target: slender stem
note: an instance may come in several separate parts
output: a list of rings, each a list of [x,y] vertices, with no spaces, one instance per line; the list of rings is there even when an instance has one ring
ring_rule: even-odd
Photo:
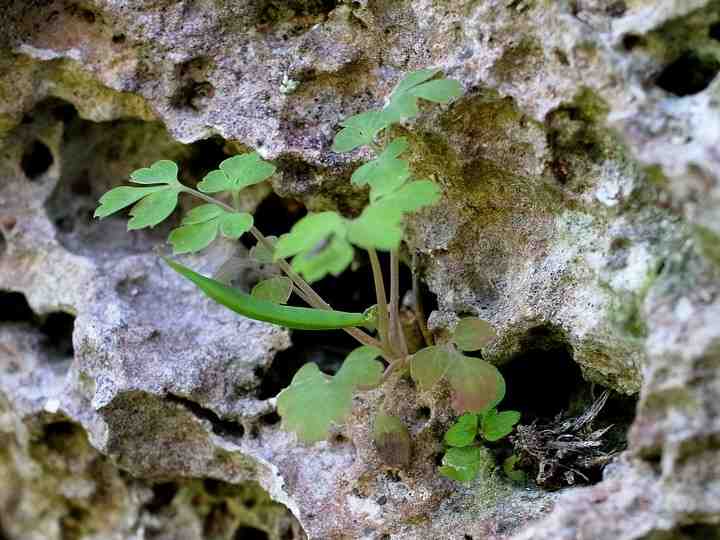
[[[232,192],[231,190],[233,206],[234,207],[236,211],[240,211],[240,199],[239,190],[233,190]]]
[[[383,276],[379,259],[375,248],[368,248],[368,252],[372,269],[378,308],[378,330],[383,349],[392,355],[393,351],[393,347],[389,341],[389,324],[387,300]]]
[[[407,342],[401,326],[399,307],[400,302],[399,295],[399,262],[398,249],[393,249],[390,255],[390,303],[389,307],[390,315],[390,340],[396,350],[401,351],[404,355],[408,354]]]
[[[280,259],[275,262],[281,269],[291,280],[299,296],[311,306],[320,309],[332,310],[331,306],[320,297],[300,275],[296,273],[284,259]],[[379,348],[383,348],[381,342],[366,333],[358,328],[345,328],[344,330],[362,344]],[[229,212],[236,212],[237,210],[231,206],[217,199],[199,191],[184,185],[182,190],[205,201],[219,206]],[[272,244],[257,228],[253,226],[250,231],[257,241],[261,244],[272,253],[273,248]]]
[[[434,345],[434,340],[432,335],[427,327],[423,305],[417,268],[417,254],[413,252],[412,261],[412,285],[414,301],[414,308],[416,320],[427,346],[431,346]]]

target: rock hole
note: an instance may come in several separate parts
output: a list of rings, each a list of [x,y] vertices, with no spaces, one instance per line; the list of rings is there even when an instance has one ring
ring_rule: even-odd
[[[431,410],[428,406],[425,406],[418,408],[416,412],[416,418],[419,420],[427,420],[430,418],[431,414]]]
[[[715,40],[720,41],[720,22],[716,22],[709,26],[708,32],[708,36],[712,39]]]
[[[687,51],[666,67],[656,79],[655,84],[664,90],[678,97],[690,96],[699,93],[708,87],[720,70],[720,62],[717,58],[707,55],[701,55],[694,51]]]
[[[254,214],[254,221],[257,228],[267,236],[279,236],[289,231],[295,223],[308,213],[303,204],[291,198],[283,198],[274,193],[268,194],[258,206]]]
[[[521,340],[521,350],[500,369],[506,381],[506,397],[500,405],[501,409],[509,409],[521,411],[522,423],[527,424],[536,419],[551,420],[559,413],[569,409],[573,398],[579,390],[587,386],[579,366],[574,362],[571,348],[561,330],[550,325],[544,325],[530,329]]]
[[[54,161],[53,155],[48,146],[41,141],[36,139],[31,142],[25,149],[22,155],[20,164],[21,168],[25,175],[30,181],[34,181],[47,172],[52,165]]]
[[[145,504],[145,508],[151,513],[156,513],[171,504],[179,490],[179,486],[173,482],[165,482],[152,485],[153,497]]]
[[[277,412],[273,411],[273,412],[262,415],[259,420],[262,424],[267,426],[274,425],[280,423],[281,419]]]
[[[176,80],[179,81],[179,85],[170,100],[173,107],[180,109],[189,109],[195,111],[203,109],[215,94],[215,87],[206,79],[214,64],[210,58],[202,56],[180,64],[176,68]]]
[[[63,362],[74,356],[72,336],[74,328],[75,319],[73,315],[63,312],[53,312],[43,316],[36,315],[29,305],[23,293],[0,291],[0,322],[26,322],[35,327],[43,336],[41,346],[49,362]]]
[[[0,258],[4,255],[7,250],[7,241],[4,233],[2,227],[0,227]]]
[[[68,421],[60,421],[48,424],[43,427],[42,443],[50,449],[58,453],[65,453],[72,447],[70,440],[80,436],[84,438],[84,433],[78,425]]]
[[[211,425],[213,433],[220,436],[234,438],[238,439],[244,437],[244,429],[241,424],[233,421],[221,419],[215,412],[187,398],[171,394],[168,394],[167,399],[184,407],[197,417],[208,421]]]
[[[125,43],[126,39],[126,35],[121,33],[122,34],[116,34],[112,36],[112,42],[115,44],[120,44]]]
[[[625,51],[629,52],[639,47],[644,46],[646,42],[642,35],[635,34],[630,33],[624,35],[622,39],[622,46]]]
[[[246,525],[245,525],[238,528],[234,536],[234,540],[268,540],[270,538],[266,532],[260,529]]]
[[[91,516],[90,510],[70,503],[67,513],[60,519],[61,535],[61,540],[79,540],[84,537],[83,532],[87,526],[85,522],[89,520]]]

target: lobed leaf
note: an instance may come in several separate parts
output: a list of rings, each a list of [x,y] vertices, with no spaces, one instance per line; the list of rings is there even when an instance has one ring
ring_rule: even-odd
[[[390,96],[389,103],[383,110],[393,122],[416,116],[420,112],[416,101],[420,98],[439,103],[445,103],[462,95],[462,86],[456,81],[449,79],[441,79],[430,81],[439,71],[434,69],[424,69],[410,73],[399,83]]]
[[[177,177],[179,170],[177,164],[169,160],[161,160],[154,163],[149,168],[142,168],[135,171],[130,174],[130,180],[135,183],[142,184],[163,184],[174,185],[179,184]]]
[[[354,255],[353,249],[349,242],[344,238],[336,236],[332,236],[330,242],[324,245],[324,247],[318,251],[314,250],[310,252],[300,253],[293,258],[291,265],[293,269],[304,277],[309,282],[315,282],[329,274],[336,276],[340,274],[349,266],[353,259]]]
[[[293,289],[293,285],[291,280],[284,276],[277,276],[262,281],[255,285],[251,292],[252,296],[279,304],[286,304],[290,297]]]
[[[218,231],[218,221],[214,219],[211,221],[182,226],[171,231],[168,240],[172,245],[174,254],[193,253],[201,250],[208,246],[216,238]]]
[[[387,115],[379,111],[368,111],[353,116],[341,122],[342,130],[336,134],[332,147],[332,150],[336,152],[346,152],[351,151],[361,146],[372,143],[378,133],[391,124],[391,122]]]
[[[249,256],[255,260],[260,263],[267,264],[272,263],[274,259],[273,260],[274,248],[272,251],[266,248],[262,243],[258,242],[250,249]],[[270,243],[274,245],[277,241],[277,237],[272,236],[265,237]]]
[[[127,230],[134,230],[154,226],[166,219],[174,210],[178,201],[178,189],[166,188],[148,195],[141,200],[131,209],[130,214],[133,217],[128,221]]]
[[[182,220],[182,225],[190,225],[208,222],[218,217],[225,212],[220,206],[208,203],[197,206],[186,213]]]
[[[345,237],[345,225],[343,219],[335,212],[328,211],[308,214],[295,224],[287,235],[283,235],[276,243],[274,256],[275,260],[288,257],[311,250],[327,240],[331,235],[336,234]]]
[[[224,171],[220,170],[213,170],[205,176],[201,182],[199,182],[197,186],[198,190],[204,193],[214,193],[226,191],[230,191],[233,187],[233,183]]]
[[[509,434],[520,419],[521,415],[518,411],[508,411],[498,412],[496,408],[492,408],[483,415],[482,422],[482,434],[485,439],[492,442],[501,439]]]
[[[282,425],[284,429],[295,432],[300,440],[307,442],[316,442],[326,438],[331,424],[341,424],[350,412],[352,404],[352,394],[356,389],[378,384],[382,377],[382,365],[376,359],[380,352],[377,348],[370,347],[360,347],[349,355],[336,375],[332,377],[322,374],[315,363],[305,364],[296,374],[289,387],[283,390],[277,397],[278,412],[282,419]]]
[[[250,213],[240,212],[233,213],[225,212],[220,218],[220,228],[223,235],[232,239],[237,239],[252,228],[254,221],[253,217]]]
[[[350,242],[365,249],[374,248],[388,251],[398,247],[403,238],[402,214],[382,206],[370,205],[364,209],[361,215],[347,224],[347,235]]]
[[[404,468],[408,467],[410,463],[412,446],[409,432],[407,428],[398,417],[388,415],[383,412],[379,412],[375,418],[373,432],[373,440],[379,455],[384,463],[389,466],[399,468]]]
[[[455,447],[448,449],[442,461],[442,465],[439,469],[440,473],[447,477],[460,482],[469,482],[475,479],[479,472],[482,461],[480,448],[469,446],[457,448]]]
[[[462,350],[467,351],[475,351],[480,349],[492,341],[496,336],[496,332],[492,325],[486,321],[478,318],[465,318],[460,320],[455,328],[452,339],[455,344]]]
[[[220,169],[225,173],[232,183],[232,190],[240,190],[246,187],[256,184],[265,180],[274,174],[276,169],[275,165],[265,161],[261,157],[257,152],[248,153],[234,156],[223,161],[220,165]]]
[[[468,357],[458,353],[453,353],[446,374],[453,391],[452,400],[452,406],[459,413],[468,412],[481,413],[497,405],[503,398],[505,394],[505,382],[501,374],[495,366],[481,359]]]
[[[419,180],[408,183],[396,190],[384,196],[375,203],[375,206],[380,206],[384,212],[391,213],[406,213],[415,211],[425,206],[434,204],[440,197],[440,188],[436,183],[430,180]]]
[[[107,192],[99,199],[100,205],[94,212],[94,217],[99,218],[103,218],[127,207],[131,205],[147,195],[166,189],[164,186],[140,187],[121,186],[113,189]]]
[[[453,358],[454,353],[445,347],[441,346],[432,346],[423,349],[414,354],[410,361],[410,370],[411,376],[419,386],[421,390],[429,390],[445,375]]]
[[[468,446],[473,443],[478,432],[478,416],[474,414],[466,413],[459,417],[455,424],[447,431],[444,437],[444,441],[448,446],[457,447],[461,447]]]
[[[407,138],[399,138],[393,140],[378,157],[358,168],[353,174],[351,178],[352,183],[359,186],[370,184],[377,199],[377,193],[389,193],[401,185],[410,177],[409,162],[396,158],[408,148]]]

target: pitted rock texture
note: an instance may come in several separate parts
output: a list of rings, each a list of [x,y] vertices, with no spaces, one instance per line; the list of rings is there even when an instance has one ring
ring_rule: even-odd
[[[720,357],[720,112],[720,5],[710,0],[411,1],[253,0],[248,2],[88,0],[9,1],[0,16],[0,289],[25,296],[29,316],[0,316],[0,407],[4,440],[0,469],[12,489],[1,492],[0,532],[10,538],[253,538],[251,528],[273,538],[478,538],[655,540],[714,537],[718,524],[717,394]],[[409,222],[409,250],[419,253],[419,270],[439,302],[430,322],[439,334],[463,314],[480,315],[497,325],[500,338],[487,354],[515,379],[529,373],[536,384],[507,381],[523,392],[529,416],[553,395],[565,409],[584,380],[640,398],[627,450],[598,485],[551,494],[511,485],[490,461],[477,483],[462,487],[436,476],[435,463],[450,416],[446,393],[419,394],[401,377],[357,398],[353,416],[331,441],[304,448],[277,427],[272,396],[258,397],[275,355],[291,346],[288,332],[234,316],[203,299],[161,265],[152,251],[168,230],[126,233],[122,219],[90,220],[97,197],[136,168],[160,158],[176,159],[191,184],[229,154],[254,148],[280,166],[271,188],[313,210],[332,208],[354,215],[367,196],[347,182],[352,167],[369,155],[337,155],[328,150],[339,120],[381,104],[403,72],[435,65],[464,85],[464,96],[448,107],[429,107],[417,121],[394,130],[410,139],[412,163],[418,177],[431,176],[443,187],[444,199]],[[369,440],[370,420],[383,398],[415,436],[413,466],[400,472],[384,468]],[[242,248],[222,243],[189,263],[204,271]],[[73,324],[72,349],[49,329],[52,315]],[[251,509],[242,497],[259,486],[289,510],[266,502]],[[252,211],[271,189],[261,185],[242,203]],[[18,297],[2,296],[1,312],[18,305]],[[242,277],[248,285],[267,269],[255,269]]]

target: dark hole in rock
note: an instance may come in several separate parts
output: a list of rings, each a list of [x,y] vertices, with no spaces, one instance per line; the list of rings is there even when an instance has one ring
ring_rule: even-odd
[[[274,397],[283,389],[289,386],[294,374],[307,362],[315,362],[324,373],[335,374],[340,368],[346,356],[361,344],[342,330],[334,331],[293,331],[292,338],[293,346],[276,354],[270,367],[265,374],[259,387],[258,398],[263,399]],[[313,284],[313,288],[335,309],[352,312],[361,312],[376,303],[372,274],[369,262],[365,259],[360,259],[358,268],[354,271],[349,269],[338,277],[329,276]],[[401,264],[400,277],[400,298],[404,296],[411,284],[410,271]],[[383,268],[388,271],[389,256],[381,253],[380,257]],[[290,303],[297,305],[305,305],[295,297]],[[389,274],[385,274],[386,287],[389,286]]]
[[[438,452],[433,455],[433,459],[436,466],[438,467],[442,466],[443,462],[444,452]]]
[[[397,471],[386,471],[386,477],[389,481],[394,483],[401,482],[402,479]]]
[[[664,69],[654,82],[657,86],[674,95],[681,97],[697,94],[707,88],[720,70],[720,62],[717,58],[707,55],[701,55],[694,51],[686,51]]]
[[[2,228],[0,228],[0,258],[4,255],[7,250],[7,241],[5,235],[3,232]]]
[[[622,39],[622,45],[625,51],[629,52],[645,44],[645,40],[642,36],[635,34],[630,33],[624,35]]]
[[[234,536],[234,540],[268,540],[269,538],[268,534],[264,531],[260,529],[246,525],[245,525],[238,528]]]
[[[59,453],[65,453],[72,445],[72,440],[79,436],[85,437],[82,429],[77,425],[68,421],[60,421],[47,424],[43,428],[42,442],[50,449]]]
[[[424,406],[417,409],[416,414],[417,418],[421,420],[426,420],[430,418],[431,414],[431,409],[428,407]]]
[[[244,428],[240,423],[228,420],[221,419],[215,412],[187,398],[171,394],[165,398],[172,402],[179,404],[187,409],[196,416],[210,422],[213,431],[216,435],[235,438],[242,438],[244,435]]]
[[[83,530],[86,526],[85,522],[92,516],[88,509],[77,506],[71,503],[66,514],[60,519],[61,535],[62,540],[79,540],[83,535]]]
[[[500,368],[506,382],[506,395],[499,408],[521,411],[523,424],[527,424],[536,419],[552,420],[558,413],[569,410],[573,397],[588,384],[583,380],[580,368],[574,361],[571,349],[562,331],[549,325],[531,328],[521,341],[521,351]]]
[[[74,356],[72,337],[75,319],[73,315],[63,312],[54,312],[44,316],[38,316],[31,309],[23,293],[0,291],[0,322],[26,322],[32,324],[42,333],[43,337],[41,344],[49,361],[64,361]]]
[[[464,540],[473,540],[473,537],[470,535],[466,535],[468,534],[464,535]]]
[[[273,412],[262,415],[259,420],[262,424],[267,425],[275,425],[279,423],[281,419],[277,412]]]
[[[33,140],[25,149],[22,155],[20,164],[24,173],[29,180],[35,180],[47,172],[52,165],[54,161],[52,153],[48,147],[41,141],[37,140]]]
[[[153,497],[146,503],[145,508],[152,513],[156,513],[161,510],[161,509],[170,505],[175,497],[180,487],[174,482],[165,482],[161,483],[155,484],[152,487]]]
[[[114,34],[112,38],[112,42],[116,44],[121,44],[125,42],[126,40],[126,35],[124,34]]]
[[[337,0],[267,0],[258,7],[257,23],[261,25],[274,25],[286,21],[291,21],[295,18],[300,26],[307,26],[310,22],[308,19],[316,17],[323,17],[329,14],[338,4]]]
[[[692,524],[690,525],[686,525],[679,528],[676,540],[720,540],[720,526],[707,524]]]
[[[293,199],[279,197],[276,193],[271,193],[259,204],[254,214],[254,222],[257,228],[266,236],[274,236],[278,237],[291,229],[294,224],[307,214],[305,207],[299,202]],[[250,244],[254,245],[254,241],[250,240]]]
[[[720,22],[716,22],[709,26],[708,32],[708,36],[712,39],[720,41]]]

